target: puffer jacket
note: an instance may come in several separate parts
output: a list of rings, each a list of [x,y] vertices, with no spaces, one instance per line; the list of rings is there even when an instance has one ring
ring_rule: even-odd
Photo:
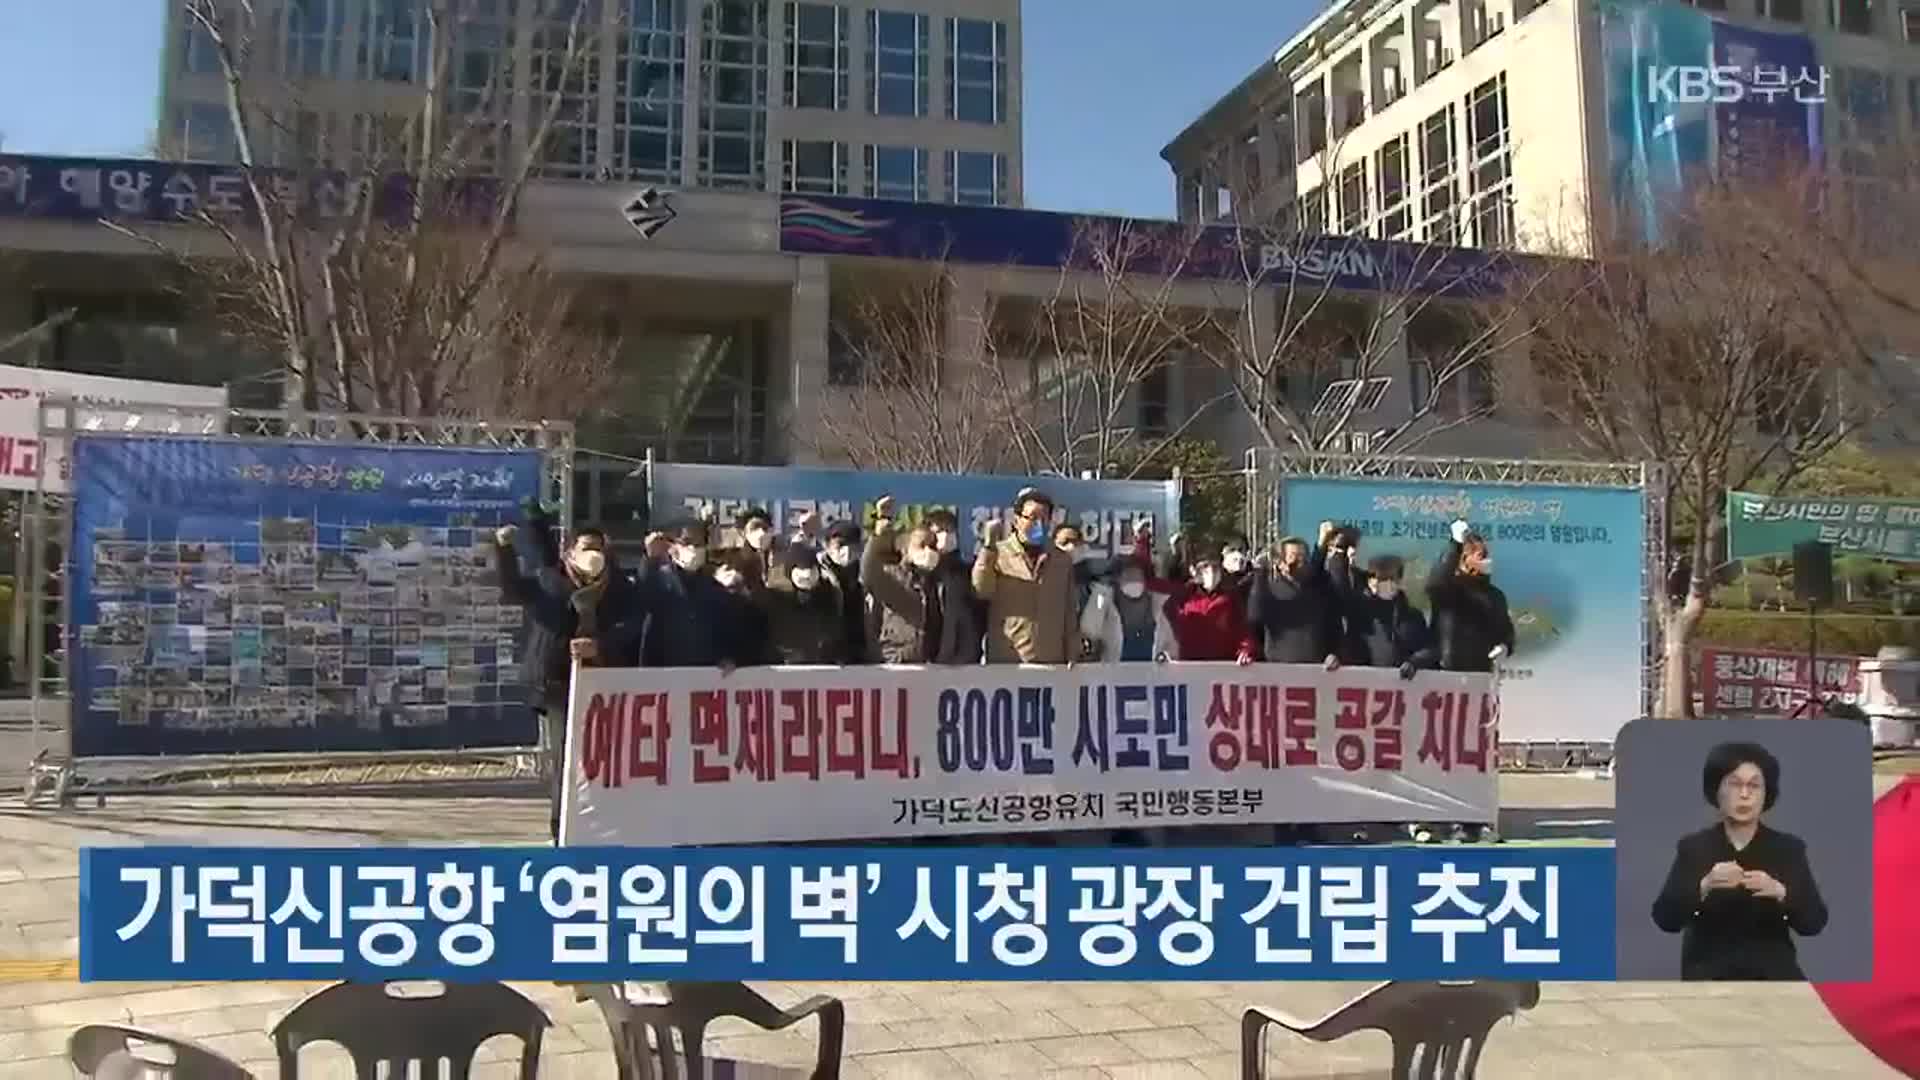
[[[774,573],[763,589],[757,591],[756,598],[765,612],[767,637],[764,658],[766,663],[780,665],[837,665],[849,662],[843,598],[832,574],[822,572],[818,586],[804,592],[794,587],[785,573]]]
[[[971,574],[973,588],[988,606],[985,649],[987,663],[1065,664],[1079,659],[1081,641],[1073,559],[1049,545],[1033,556],[1019,538],[1010,536],[980,550]]]

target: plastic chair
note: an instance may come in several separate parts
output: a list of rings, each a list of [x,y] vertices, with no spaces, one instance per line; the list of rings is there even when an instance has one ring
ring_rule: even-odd
[[[619,1080],[681,1080],[680,1059],[685,1058],[687,1080],[706,1080],[707,1068],[703,1045],[706,1029],[716,1018],[737,1017],[768,1031],[784,1030],[811,1016],[819,1016],[820,1037],[816,1063],[809,1080],[838,1080],[845,1034],[845,1008],[840,1000],[824,996],[811,997],[789,1010],[781,1010],[742,982],[667,982],[664,995],[648,995],[640,984],[591,984],[574,986],[576,999],[598,1004],[612,1036]],[[676,1055],[673,1034],[679,1031],[681,1052]]]
[[[1262,1039],[1267,1025],[1277,1025],[1316,1042],[1331,1042],[1361,1030],[1385,1031],[1392,1043],[1394,1059],[1390,1076],[1395,1080],[1472,1080],[1488,1036],[1496,1023],[1540,1003],[1539,982],[1387,982],[1375,986],[1317,1021],[1303,1021],[1259,1007],[1250,1007],[1242,1017],[1242,1080],[1264,1080],[1265,1069]]]
[[[105,1024],[81,1026],[68,1039],[68,1058],[77,1071],[90,1080],[256,1080],[254,1074],[219,1053],[192,1042],[126,1026]]]
[[[328,1042],[343,1046],[353,1060],[358,1080],[376,1080],[380,1062],[389,1062],[392,1077],[406,1076],[409,1063],[418,1062],[423,1076],[439,1076],[439,1060],[449,1061],[451,1080],[467,1080],[479,1045],[498,1035],[518,1036],[523,1043],[519,1075],[524,1080],[536,1077],[543,1034],[552,1023],[539,1005],[502,983],[457,984],[421,983],[340,983],[312,993],[286,1014],[271,1030],[282,1080],[297,1080],[299,1050],[310,1044]]]

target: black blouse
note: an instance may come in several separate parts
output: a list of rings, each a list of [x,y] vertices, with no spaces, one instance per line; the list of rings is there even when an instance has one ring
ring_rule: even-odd
[[[1806,936],[1818,935],[1828,922],[1828,912],[1815,883],[1804,844],[1797,836],[1760,826],[1744,848],[1735,849],[1719,823],[1680,839],[1668,877],[1652,908],[1653,921],[1664,931],[1682,933],[1681,972],[1682,980],[1804,981],[1791,932]],[[1785,900],[1762,899],[1739,887],[1712,890],[1702,899],[1699,884],[1715,864],[1725,861],[1735,862],[1744,870],[1764,871],[1785,886]]]

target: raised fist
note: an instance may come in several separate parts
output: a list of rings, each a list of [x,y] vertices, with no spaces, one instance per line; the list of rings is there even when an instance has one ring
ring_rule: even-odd
[[[813,511],[807,511],[800,515],[797,521],[797,534],[804,539],[811,539],[817,534],[819,519],[817,512]]]
[[[1470,525],[1464,520],[1457,520],[1452,523],[1450,531],[1453,539],[1456,543],[1464,543],[1470,531]]]
[[[504,548],[512,546],[517,534],[517,527],[511,523],[502,526],[496,530],[494,536],[497,546]]]
[[[1000,517],[994,517],[989,519],[982,525],[983,549],[998,543],[1007,536],[1006,523]]]
[[[883,495],[875,504],[875,516],[877,522],[889,522],[895,517],[895,501],[891,495]]]

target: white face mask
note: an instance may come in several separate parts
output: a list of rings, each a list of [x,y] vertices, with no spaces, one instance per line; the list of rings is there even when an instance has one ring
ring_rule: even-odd
[[[1493,569],[1494,561],[1490,556],[1481,560],[1479,564],[1479,569],[1482,574],[1490,575]]]
[[[824,554],[825,559],[830,563],[839,567],[848,567],[852,562],[853,553],[851,547],[845,546],[835,546],[827,549]]]
[[[1145,583],[1137,580],[1128,580],[1120,583],[1120,590],[1123,595],[1132,599],[1137,599],[1144,595],[1146,591]]]
[[[724,588],[730,589],[736,587],[741,581],[741,575],[734,569],[724,567],[714,571],[714,580]]]
[[[951,553],[957,550],[957,534],[942,531],[937,533],[937,544],[939,553]]]
[[[575,570],[582,576],[590,579],[598,577],[605,568],[606,558],[603,552],[595,550],[577,550],[572,553],[571,562]]]
[[[1398,582],[1389,580],[1376,580],[1373,584],[1373,593],[1382,600],[1393,601],[1400,593],[1400,586]]]
[[[770,546],[770,533],[763,528],[756,527],[746,530],[745,539],[749,547],[757,551],[766,551]]]
[[[791,570],[790,578],[795,588],[802,591],[809,591],[816,587],[819,583],[820,572],[816,569],[803,568]]]
[[[1198,572],[1197,579],[1202,588],[1207,591],[1217,590],[1221,583],[1221,573],[1218,569],[1211,568]]]
[[[909,557],[911,563],[922,570],[929,571],[936,569],[941,561],[941,554],[937,549],[922,547],[914,550]]]
[[[1232,573],[1239,573],[1245,570],[1247,565],[1247,556],[1243,553],[1236,551],[1225,554],[1223,558],[1223,565],[1226,571]]]
[[[706,553],[698,547],[680,546],[673,549],[671,554],[674,563],[682,569],[691,572],[697,571],[705,565]]]

